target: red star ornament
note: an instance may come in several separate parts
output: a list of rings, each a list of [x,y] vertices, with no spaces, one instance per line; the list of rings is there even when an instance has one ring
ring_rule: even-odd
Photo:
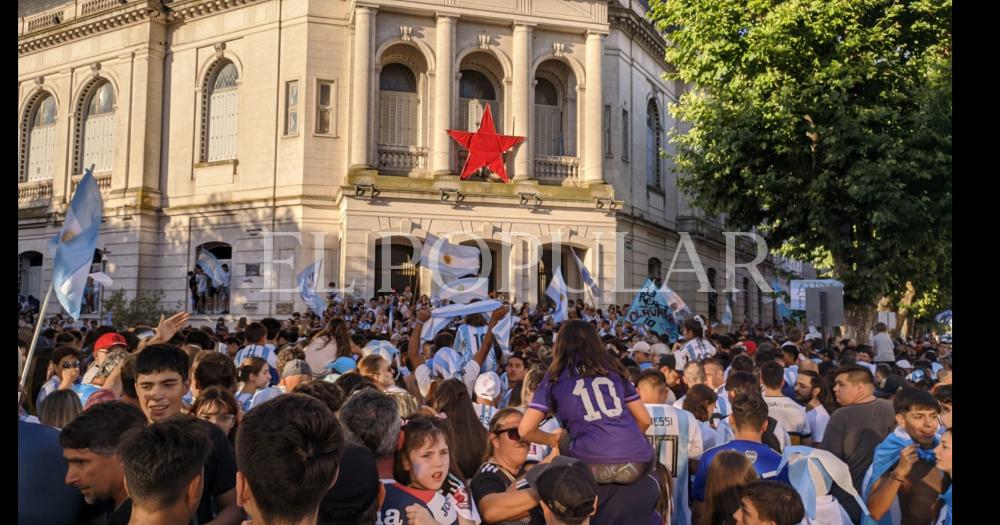
[[[465,180],[482,167],[486,167],[505,182],[509,182],[502,155],[525,140],[525,137],[500,135],[496,133],[493,119],[489,105],[487,105],[478,131],[474,133],[465,131],[453,130],[447,130],[448,134],[457,142],[468,150],[469,154],[464,164],[460,179]]]

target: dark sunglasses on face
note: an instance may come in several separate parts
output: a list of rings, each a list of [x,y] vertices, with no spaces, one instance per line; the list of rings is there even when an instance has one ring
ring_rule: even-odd
[[[519,441],[521,438],[518,431],[518,428],[514,427],[514,428],[505,429],[501,429],[494,432],[495,435],[499,436],[507,433],[507,437],[513,441]]]

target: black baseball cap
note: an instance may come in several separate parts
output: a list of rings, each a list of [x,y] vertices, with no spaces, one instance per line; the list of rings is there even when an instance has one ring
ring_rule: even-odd
[[[579,523],[595,512],[595,499],[598,493],[598,485],[592,473],[580,460],[564,456],[557,456],[550,463],[537,465],[526,474],[525,478],[529,485],[537,491],[540,499],[560,520],[572,523]]]

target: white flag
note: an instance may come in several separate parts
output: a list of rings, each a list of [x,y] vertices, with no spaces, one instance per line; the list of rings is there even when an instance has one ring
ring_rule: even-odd
[[[321,269],[322,259],[319,259],[301,272],[296,279],[301,297],[308,307],[318,316],[322,316],[326,308],[326,302],[315,290],[318,280],[318,276],[322,274]]]
[[[553,300],[556,304],[556,308],[553,319],[557,323],[564,321],[568,318],[568,295],[567,286],[562,276],[561,267],[557,267],[554,272],[552,279],[546,291],[546,296]]]
[[[598,304],[599,299],[602,295],[602,292],[600,288],[593,278],[589,271],[571,247],[570,250],[581,273],[582,281],[591,296],[591,300],[594,304]]]
[[[469,277],[452,281],[446,284],[438,293],[438,298],[442,300],[450,300],[459,304],[467,304],[476,299],[484,300],[488,298],[488,278]]]
[[[441,275],[460,277],[477,273],[480,265],[480,252],[479,248],[452,244],[445,239],[440,238],[428,233],[422,246],[420,264]]]

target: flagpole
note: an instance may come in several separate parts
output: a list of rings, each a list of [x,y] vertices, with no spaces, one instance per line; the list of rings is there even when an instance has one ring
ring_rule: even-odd
[[[18,394],[18,406],[20,406],[22,394],[26,385],[26,381],[34,365],[33,358],[37,344],[38,339],[40,335],[42,324],[54,287],[54,279],[50,281],[50,285],[41,306],[35,329],[19,384],[20,388]]]

